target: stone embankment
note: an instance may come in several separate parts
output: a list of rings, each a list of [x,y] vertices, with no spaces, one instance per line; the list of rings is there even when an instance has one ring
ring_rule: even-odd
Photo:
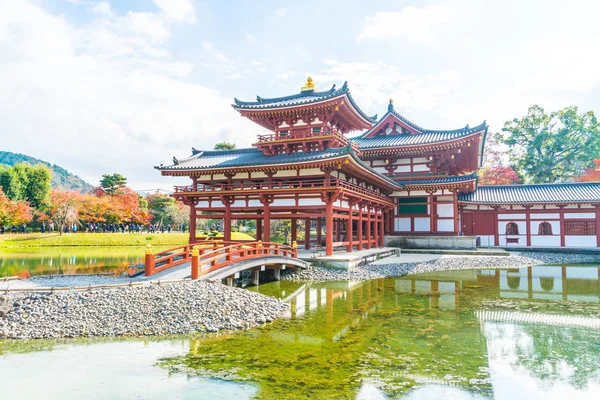
[[[351,271],[329,269],[316,266],[295,273],[289,272],[282,276],[282,280],[303,281],[328,281],[351,280],[366,280],[387,277],[394,277],[420,273],[453,270],[476,269],[519,268],[543,264],[550,264],[590,262],[598,261],[598,256],[592,255],[587,255],[552,253],[524,253],[521,255],[511,254],[511,256],[462,256],[444,255],[435,260],[418,262],[402,262],[402,256],[385,259],[375,263],[356,268]],[[390,259],[390,263],[385,262]]]
[[[4,304],[7,311],[6,315],[0,318],[0,338],[22,339],[109,336],[131,336],[185,334],[196,332],[215,332],[221,330],[237,330],[249,328],[275,320],[289,307],[280,300],[245,290],[226,286],[220,283],[203,281],[192,281],[168,284],[98,290],[82,292],[36,293],[0,295],[0,304]]]

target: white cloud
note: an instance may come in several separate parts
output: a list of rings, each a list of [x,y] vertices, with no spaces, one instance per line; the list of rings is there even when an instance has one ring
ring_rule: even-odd
[[[280,8],[275,10],[274,15],[276,19],[283,19],[287,14],[287,9],[285,8]]]
[[[435,4],[423,8],[419,8],[408,6],[397,12],[385,11],[377,12],[372,16],[366,17],[366,25],[356,38],[360,41],[370,39],[377,39],[398,38],[412,41],[427,42],[431,42],[435,40],[442,29],[449,21],[453,13],[452,9],[446,9],[439,5]]]
[[[72,26],[64,17],[51,15],[38,6],[24,1],[15,0],[0,12],[0,94],[0,119],[2,123],[2,149],[21,152],[61,165],[95,183],[102,172],[121,172],[132,182],[157,182],[161,179],[151,167],[162,162],[168,163],[173,155],[186,156],[191,146],[210,148],[214,143],[224,140],[234,141],[241,145],[250,145],[254,126],[236,115],[229,105],[232,100],[190,80],[192,65],[174,59],[164,45],[169,36],[169,24],[155,25],[159,14],[144,13],[142,18],[134,12],[119,16],[102,14],[83,27]],[[236,137],[241,128],[250,134],[245,138]],[[160,185],[167,188],[173,183],[167,179]]]
[[[195,8],[191,0],[152,0],[166,15],[170,20],[179,21],[191,22],[192,23],[196,21]]]
[[[231,61],[227,56],[215,49],[213,43],[207,41],[203,41],[202,44],[203,49],[211,56],[217,61],[225,63],[230,63]]]

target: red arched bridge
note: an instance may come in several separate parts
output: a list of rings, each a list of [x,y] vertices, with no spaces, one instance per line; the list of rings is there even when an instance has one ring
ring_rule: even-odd
[[[251,270],[253,283],[258,285],[258,277],[260,272],[268,269],[273,270],[274,279],[279,280],[281,270],[288,268],[306,268],[306,262],[298,259],[297,246],[295,242],[290,246],[276,243],[258,241],[254,242],[237,242],[217,240],[212,241],[206,240],[154,253],[151,245],[147,245],[145,260],[145,276],[149,277],[174,267],[181,266],[180,270],[188,264],[190,279],[227,279],[229,285],[241,271]]]

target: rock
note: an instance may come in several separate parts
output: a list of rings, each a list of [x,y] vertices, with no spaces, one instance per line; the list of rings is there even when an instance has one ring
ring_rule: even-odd
[[[12,302],[8,297],[4,295],[0,295],[0,318],[4,318],[13,308]]]

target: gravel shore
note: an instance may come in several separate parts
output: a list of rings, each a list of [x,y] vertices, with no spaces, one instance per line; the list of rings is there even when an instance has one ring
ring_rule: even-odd
[[[394,262],[386,263],[386,259],[375,263],[355,268],[351,271],[330,269],[317,266],[312,266],[305,270],[295,272],[290,272],[282,276],[282,280],[301,281],[315,281],[364,280],[402,276],[409,274],[450,270],[473,269],[518,268],[542,264],[541,260],[515,255],[507,256],[459,256],[445,255],[436,260],[419,262]],[[399,259],[393,256],[390,261]]]
[[[5,317],[0,319],[0,338],[20,339],[107,336],[134,336],[180,334],[246,329],[275,320],[289,307],[280,300],[242,289],[229,287],[220,283],[200,281],[158,285],[151,285],[139,287],[98,290],[87,292],[45,293],[0,295],[13,306]]]

